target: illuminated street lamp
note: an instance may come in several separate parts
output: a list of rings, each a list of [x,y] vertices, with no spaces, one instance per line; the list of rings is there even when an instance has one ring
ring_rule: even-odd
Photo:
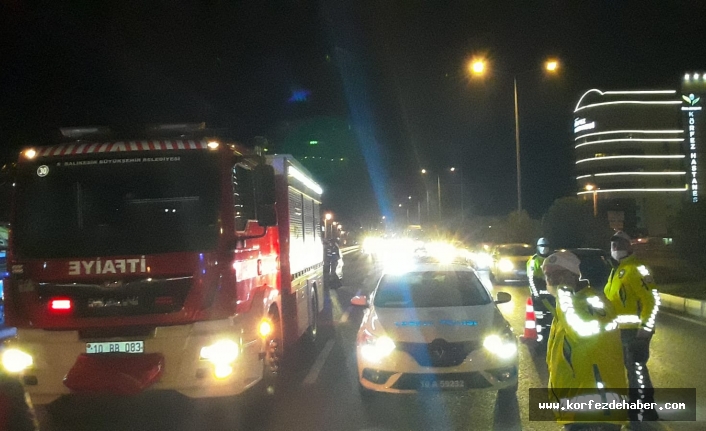
[[[595,185],[591,184],[586,184],[585,186],[585,190],[588,191],[592,191],[593,199],[593,207],[594,217],[597,217],[597,192],[598,188]]]
[[[438,198],[439,216],[440,220],[442,215],[441,196],[440,175],[437,174],[437,194]],[[427,196],[427,216],[429,216],[429,192],[427,188],[426,192]],[[454,167],[451,167],[447,170],[452,173],[456,172],[458,170]],[[428,172],[426,169],[422,169],[421,172],[424,176]],[[462,182],[461,182],[462,192],[463,195],[463,186]],[[463,196],[462,197],[462,212],[463,210]],[[463,180],[462,176],[460,181],[464,181]],[[408,198],[411,199],[411,196]]]
[[[517,211],[521,212],[522,208],[521,187],[521,174],[520,151],[519,122],[518,96],[517,85],[517,76],[521,74],[537,70],[536,68],[513,74],[514,92],[514,105],[515,127],[516,159],[517,183]],[[472,76],[484,76],[486,68],[485,65],[486,61],[483,59],[473,59],[470,64],[469,69],[471,72]],[[556,74],[560,66],[559,60],[553,59],[548,59],[545,63],[544,70],[551,74]]]

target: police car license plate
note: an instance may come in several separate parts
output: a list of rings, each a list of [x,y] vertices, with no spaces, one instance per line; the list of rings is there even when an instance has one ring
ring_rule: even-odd
[[[126,341],[124,342],[109,342],[87,343],[86,346],[86,353],[89,354],[118,353],[144,353],[144,341]]]
[[[420,380],[420,390],[456,390],[465,388],[465,380]]]

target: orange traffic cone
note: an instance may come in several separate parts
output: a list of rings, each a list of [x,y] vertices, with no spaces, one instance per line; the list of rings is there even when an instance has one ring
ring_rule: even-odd
[[[532,297],[529,297],[527,301],[526,308],[526,314],[525,323],[524,334],[521,338],[522,342],[538,342],[538,337],[536,325],[536,320]]]

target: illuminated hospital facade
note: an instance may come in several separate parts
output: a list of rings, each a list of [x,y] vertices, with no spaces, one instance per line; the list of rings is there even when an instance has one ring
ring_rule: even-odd
[[[701,148],[705,144],[703,134],[706,121],[702,109],[706,92],[706,73],[689,73],[684,75],[681,90],[603,91],[596,89],[589,90],[580,97],[574,111],[574,142],[575,168],[578,196],[593,201],[594,213],[606,217],[613,228],[622,229],[635,236],[671,236],[669,221],[683,205],[706,199],[700,188],[706,186],[704,158]]]

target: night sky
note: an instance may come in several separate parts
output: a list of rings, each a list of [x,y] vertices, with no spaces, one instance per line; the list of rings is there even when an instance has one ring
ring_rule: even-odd
[[[327,187],[326,204],[344,218],[355,220],[389,211],[408,195],[421,196],[424,189],[419,170],[423,167],[438,173],[453,165],[462,175],[467,208],[479,215],[504,214],[516,207],[513,96],[512,76],[517,76],[522,152],[523,207],[538,218],[556,198],[570,194],[574,186],[571,155],[573,106],[586,89],[677,89],[684,72],[706,70],[706,5],[699,0],[669,1],[412,1],[122,1],[114,2],[1,0],[0,5],[0,157],[14,158],[20,145],[41,143],[41,132],[60,126],[195,122],[227,127],[243,142],[252,143],[255,136],[266,136],[275,148],[301,154],[292,138],[301,124],[317,125],[340,125],[334,134],[329,129],[326,154],[350,157],[353,168],[339,170],[337,177],[322,173]],[[465,63],[475,55],[484,55],[491,61],[489,75],[482,81],[469,79]],[[549,55],[561,59],[560,76],[546,78],[540,68]],[[355,163],[365,163],[365,169],[355,169]]]

